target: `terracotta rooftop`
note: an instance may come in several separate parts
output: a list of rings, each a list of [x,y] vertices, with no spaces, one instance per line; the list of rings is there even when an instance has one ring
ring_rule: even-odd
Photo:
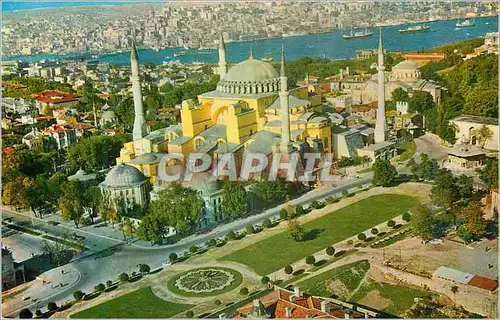
[[[74,129],[68,126],[60,124],[56,124],[43,130],[44,135],[45,134],[60,133],[69,132],[73,130],[75,130]]]
[[[81,97],[78,95],[65,92],[57,90],[47,90],[40,93],[34,94],[33,93],[33,98],[37,101],[49,104],[49,103],[54,104],[71,102],[76,101]]]
[[[474,275],[470,281],[468,282],[468,286],[469,285],[483,289],[490,291],[492,291],[496,289],[498,285],[497,281],[494,280],[489,278],[478,275]]]

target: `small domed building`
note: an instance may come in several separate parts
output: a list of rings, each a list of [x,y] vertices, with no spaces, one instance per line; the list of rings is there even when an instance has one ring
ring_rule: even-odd
[[[108,195],[113,200],[124,199],[128,205],[137,204],[141,206],[145,205],[149,200],[149,195],[150,187],[149,180],[136,168],[132,166],[124,164],[118,164],[109,171],[104,181],[99,185],[102,193]]]

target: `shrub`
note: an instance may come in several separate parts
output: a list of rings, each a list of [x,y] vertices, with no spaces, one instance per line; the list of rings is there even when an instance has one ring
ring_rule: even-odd
[[[313,201],[312,201],[310,206],[315,209],[319,209],[324,207],[324,203],[322,202],[320,202],[315,200]]]
[[[194,253],[195,253],[199,250],[198,246],[192,246],[189,248],[189,252]]]
[[[151,270],[150,266],[146,264],[140,264],[139,269],[140,272],[143,273],[149,273]]]
[[[214,301],[214,303],[216,306],[220,306],[222,304],[221,300],[218,300],[218,299]]]
[[[169,260],[171,263],[176,261],[178,258],[177,254],[175,253],[170,253],[169,256]]]
[[[240,290],[240,294],[243,295],[248,295],[249,291],[250,290],[246,287],[242,287]]]
[[[211,247],[216,245],[217,243],[218,242],[214,239],[211,239],[207,241],[206,244],[207,247]]]
[[[126,273],[121,273],[118,278],[121,282],[128,282],[129,280],[130,279],[128,274]]]
[[[107,280],[109,281],[106,281],[106,287],[108,287],[108,288],[112,286],[113,282],[111,280]]]
[[[293,267],[291,265],[287,265],[286,267],[285,265],[284,272],[287,274],[292,274],[293,272]]]
[[[229,231],[226,235],[226,241],[234,240],[236,236],[234,232],[233,231]]]
[[[33,314],[29,309],[25,308],[26,309],[22,309],[19,314],[19,318],[23,318],[21,319],[28,318],[32,318],[33,316]]]
[[[262,225],[263,228],[270,228],[272,223],[271,224],[271,220],[267,218],[263,220]]]
[[[194,312],[191,310],[190,310],[186,312],[186,317],[189,318],[193,318],[194,316]]]
[[[82,300],[83,299],[85,295],[82,291],[78,290],[73,293],[73,296],[76,301]]]
[[[254,227],[252,226],[254,225],[249,225],[247,226],[246,227],[246,231],[248,235],[249,233],[249,235],[254,233],[255,231]]]
[[[342,193],[343,197],[344,196],[348,195],[348,191],[347,190],[343,190]]]
[[[409,222],[411,220],[411,216],[410,213],[406,212],[402,215],[402,219],[407,222]]]
[[[37,309],[35,312],[35,316],[37,317],[41,317],[43,313],[42,312],[40,309]]]
[[[287,210],[283,209],[281,209],[279,213],[279,215],[280,219],[284,220],[288,218],[288,214]]]
[[[331,196],[330,196],[325,199],[326,203],[330,204],[333,203],[334,203],[335,198]]]
[[[377,235],[379,231],[378,230],[377,228],[373,228],[372,227],[371,232],[373,235]]]
[[[392,228],[392,226],[393,228],[396,224],[394,220],[390,220],[387,222],[387,226]]]
[[[314,265],[315,261],[315,257],[311,255],[312,256],[308,256],[306,259],[306,263],[309,265]]]
[[[357,238],[360,240],[365,240],[366,239],[366,235],[363,233],[359,233],[361,234],[358,234]]]
[[[351,239],[347,241],[348,246],[349,245],[352,245],[353,244],[353,240]]]
[[[306,213],[304,209],[301,205],[297,205],[295,209],[296,214],[300,216],[301,215],[305,214]]]
[[[261,283],[264,284],[268,284],[270,282],[270,278],[266,276],[263,276],[261,279]]]
[[[330,256],[333,256],[335,254],[335,250],[334,247],[330,246],[326,248],[326,254]]]
[[[57,310],[58,308],[57,304],[54,302],[49,302],[47,306],[47,310],[52,312]]]
[[[104,290],[105,289],[105,285],[102,283],[99,284],[95,286],[94,285],[94,290],[98,292],[100,292]]]

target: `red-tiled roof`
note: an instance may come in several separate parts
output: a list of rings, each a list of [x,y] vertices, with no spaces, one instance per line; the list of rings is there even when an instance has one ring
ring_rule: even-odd
[[[56,124],[43,130],[43,132],[44,134],[59,133],[69,132],[73,130],[74,129],[70,127],[62,124]]]
[[[6,147],[8,148],[3,148],[2,151],[3,154],[6,155],[7,155],[15,151],[16,150],[12,147]]]
[[[75,129],[88,129],[93,128],[95,127],[89,124],[83,123],[76,123],[71,126]]]
[[[33,98],[39,102],[56,104],[61,103],[65,103],[70,102],[77,101],[80,96],[75,94],[72,94],[64,92],[57,90],[47,90],[37,94],[33,94]]]
[[[471,279],[467,284],[476,287],[487,290],[492,291],[498,286],[497,281],[494,280],[489,278],[478,275],[474,275]]]
[[[34,120],[39,121],[43,121],[50,120],[54,117],[52,116],[39,116],[34,118],[36,119]]]

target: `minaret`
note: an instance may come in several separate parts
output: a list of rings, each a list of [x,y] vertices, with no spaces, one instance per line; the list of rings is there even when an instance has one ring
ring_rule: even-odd
[[[378,64],[377,68],[378,72],[378,104],[375,129],[374,136],[375,143],[380,143],[386,141],[385,133],[386,129],[385,108],[385,85],[384,72],[383,57],[382,32],[381,27],[379,30],[379,37],[378,60]]]
[[[221,79],[224,78],[227,72],[226,53],[225,49],[225,45],[222,31],[220,34],[219,47],[219,74]]]
[[[279,99],[280,99],[281,126],[281,138],[280,151],[284,153],[288,153],[291,151],[290,144],[290,129],[289,106],[289,95],[287,81],[287,77],[285,71],[285,60],[284,49],[282,46],[281,57],[280,85]]]
[[[135,113],[133,132],[133,141],[139,140],[147,134],[145,117],[144,117],[142,97],[141,89],[141,85],[139,75],[139,62],[135,42],[132,42],[131,53],[131,64],[132,74],[130,80],[132,84],[132,89],[134,104],[134,115]]]

